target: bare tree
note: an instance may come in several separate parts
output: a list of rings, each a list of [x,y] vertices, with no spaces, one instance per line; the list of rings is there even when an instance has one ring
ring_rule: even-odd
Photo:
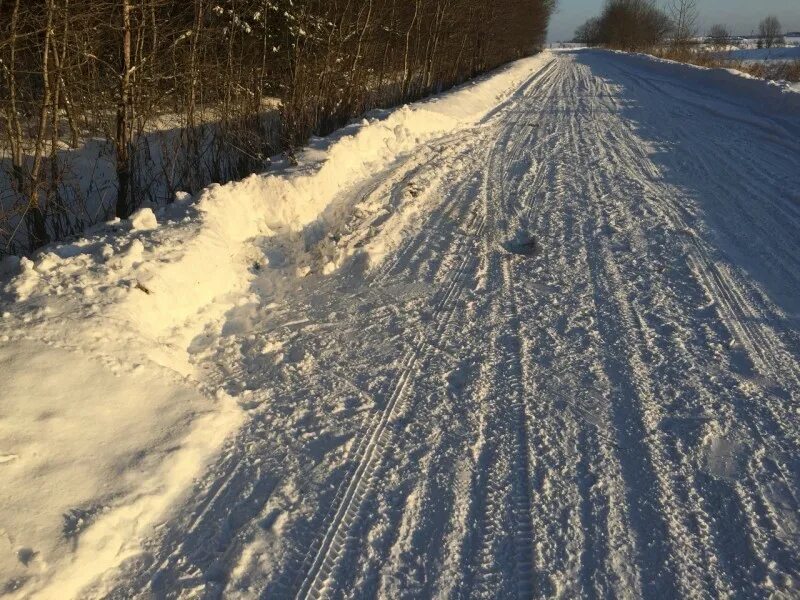
[[[697,22],[699,17],[699,13],[696,0],[670,0],[668,6],[668,12],[673,24],[673,45],[680,47],[685,47],[697,36]]]
[[[729,46],[731,42],[731,35],[727,27],[721,24],[718,24],[713,26],[709,29],[708,38],[711,44],[717,49],[723,49]]]
[[[782,26],[778,18],[774,16],[767,16],[759,25],[759,38],[767,48],[772,48],[783,44]]]
[[[132,204],[129,199],[131,178],[130,167],[130,141],[133,117],[132,112],[132,100],[133,96],[131,88],[132,63],[131,54],[132,33],[131,16],[131,0],[121,0],[121,42],[120,46],[121,64],[119,76],[119,91],[117,99],[116,134],[115,138],[118,185],[118,192],[116,204],[116,217],[127,218],[132,212]]]

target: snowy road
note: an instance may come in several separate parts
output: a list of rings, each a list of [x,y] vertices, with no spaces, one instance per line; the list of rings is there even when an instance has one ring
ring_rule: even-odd
[[[478,126],[430,144],[358,188],[359,210],[331,239],[353,247],[390,246],[383,263],[368,270],[357,257],[331,276],[311,275],[294,288],[262,290],[269,303],[232,312],[225,344],[197,352],[212,377],[248,399],[249,421],[198,485],[190,501],[151,541],[146,554],[124,568],[114,596],[206,594],[228,598],[622,597],[675,598],[797,596],[800,592],[800,124],[799,116],[760,111],[664,73],[652,73],[635,60],[600,52],[561,53]]]

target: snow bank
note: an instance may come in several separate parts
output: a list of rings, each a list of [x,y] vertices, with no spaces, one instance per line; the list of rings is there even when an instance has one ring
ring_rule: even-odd
[[[325,147],[322,152],[313,146],[300,157],[300,166],[277,174],[257,175],[222,186],[211,186],[201,194],[196,206],[199,213],[195,227],[182,252],[144,273],[150,295],[132,294],[118,306],[117,318],[134,319],[147,336],[164,336],[177,323],[184,323],[223,294],[244,291],[249,284],[248,263],[242,255],[244,243],[257,236],[272,236],[298,232],[318,219],[336,196],[349,185],[384,168],[401,153],[409,152],[426,141],[477,122],[552,58],[547,53],[516,62],[492,76],[463,86],[445,95],[391,112],[386,118],[363,122],[320,144]]]
[[[0,265],[0,366],[5,384],[0,396],[0,589],[22,596],[72,598],[130,556],[192,483],[192,479],[243,419],[235,399],[211,387],[192,359],[203,334],[223,322],[228,311],[248,302],[255,265],[270,260],[262,247],[272,240],[303,239],[303,231],[321,220],[335,199],[427,141],[478,123],[553,58],[545,54],[518,62],[442,96],[353,124],[325,140],[318,140],[299,156],[299,164],[272,174],[252,176],[235,183],[207,188],[193,203],[183,195],[167,209],[144,208],[127,221],[112,221],[72,243],[48,246],[31,259],[6,258]]]

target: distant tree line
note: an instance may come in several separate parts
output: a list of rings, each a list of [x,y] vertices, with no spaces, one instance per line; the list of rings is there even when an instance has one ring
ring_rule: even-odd
[[[680,58],[681,54],[686,54],[692,45],[697,43],[699,13],[696,0],[668,0],[662,9],[654,0],[606,0],[601,14],[590,19],[576,30],[574,40],[580,43],[630,51],[638,51],[669,47],[672,57]],[[759,24],[758,46],[769,48],[783,44],[783,37],[779,20],[770,15]],[[711,27],[708,34],[708,41],[719,49],[731,44],[732,37],[727,27],[718,24]]]
[[[759,23],[759,33],[756,41],[758,48],[771,48],[781,46],[786,43],[782,31],[782,27],[778,18],[774,16],[768,16]],[[733,44],[739,39],[732,35],[728,27],[722,24],[715,24],[709,30],[707,37],[707,41],[712,45],[718,49],[723,49]]]
[[[77,231],[111,212],[124,219],[144,201],[168,202],[178,190],[194,192],[211,182],[223,182],[263,168],[269,155],[301,145],[312,135],[325,135],[370,108],[391,106],[438,92],[511,60],[537,51],[543,44],[554,0],[199,0],[0,0],[0,160],[8,175],[6,189],[0,189],[0,253],[25,250]],[[94,217],[74,210],[79,195],[87,193],[84,178],[94,176],[70,160],[91,139],[104,139],[115,180],[114,198]],[[151,132],[169,130],[154,146]]]
[[[575,37],[576,42],[630,51],[637,51],[652,47],[662,42],[674,30],[674,24],[670,17],[651,0],[607,0],[600,16],[590,19],[576,30]]]

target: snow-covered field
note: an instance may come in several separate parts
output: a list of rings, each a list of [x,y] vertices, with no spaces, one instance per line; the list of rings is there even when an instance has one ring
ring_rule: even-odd
[[[0,335],[0,491],[0,589],[15,597],[198,597],[223,598],[342,597],[796,597],[800,592],[800,428],[800,96],[779,85],[638,56],[578,50],[541,54],[440,98],[370,118],[312,146],[293,170],[216,187],[156,215],[144,210],[132,222],[110,224],[82,242],[46,249],[33,261],[3,263]]]
[[[791,61],[800,60],[800,45],[766,49],[768,48],[757,49],[736,49],[726,52],[720,53],[720,56],[729,60],[755,62],[764,62]]]

